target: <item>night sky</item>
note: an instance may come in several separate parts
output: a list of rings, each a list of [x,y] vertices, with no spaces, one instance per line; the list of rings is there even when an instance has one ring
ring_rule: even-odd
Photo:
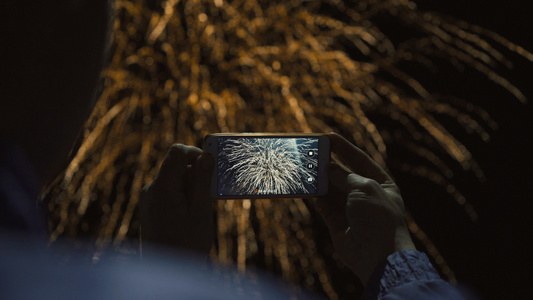
[[[518,56],[508,54],[515,64],[512,70],[501,69],[501,73],[520,89],[529,98],[529,103],[523,104],[502,89],[475,76],[462,78],[464,84],[455,84],[454,78],[444,78],[441,83],[436,83],[436,88],[452,84],[451,91],[486,109],[500,126],[497,130],[489,130],[492,140],[486,144],[476,137],[457,130],[453,133],[470,149],[486,176],[486,181],[480,183],[471,173],[459,171],[453,181],[476,209],[479,215],[479,222],[472,223],[460,207],[431,187],[422,186],[418,189],[413,189],[412,178],[397,178],[400,185],[410,186],[402,191],[406,203],[416,219],[434,241],[457,275],[459,282],[476,290],[485,299],[525,299],[531,297],[531,270],[533,266],[531,259],[533,228],[531,204],[533,180],[532,136],[533,122],[533,86],[532,82],[533,64]],[[419,8],[441,12],[497,32],[511,41],[533,52],[533,26],[532,9],[527,1],[467,0],[441,1],[437,4],[432,1],[417,1]]]

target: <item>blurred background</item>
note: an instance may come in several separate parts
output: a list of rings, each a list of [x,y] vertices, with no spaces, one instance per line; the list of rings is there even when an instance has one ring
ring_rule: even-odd
[[[139,221],[137,211],[139,189],[152,180],[170,144],[177,142],[200,146],[206,133],[236,131],[323,132],[338,131],[369,153],[379,163],[389,169],[401,187],[409,214],[409,224],[419,248],[428,253],[444,278],[487,299],[520,299],[528,295],[529,245],[532,233],[529,211],[532,158],[529,149],[533,125],[530,82],[533,52],[531,10],[527,2],[481,1],[349,1],[122,1],[117,1],[116,32],[100,98],[72,163],[52,187],[47,197],[53,241],[59,239],[95,238],[95,244],[88,254],[94,258],[111,251],[135,255],[138,243]],[[218,262],[234,264],[245,273],[257,267],[333,299],[352,299],[360,296],[362,288],[356,277],[337,260],[323,224],[314,211],[311,199],[216,201],[217,239],[211,257]]]
[[[498,129],[491,134],[491,141],[487,143],[479,143],[467,138],[466,143],[485,172],[487,180],[481,183],[466,180],[460,175],[461,180],[460,188],[478,211],[480,218],[476,225],[458,221],[460,218],[449,220],[442,220],[442,211],[435,207],[426,206],[418,211],[418,221],[422,224],[427,224],[427,231],[446,257],[460,280],[478,290],[485,300],[501,298],[520,299],[530,297],[528,271],[533,266],[531,259],[533,228],[530,213],[532,208],[531,201],[532,197],[529,186],[533,179],[532,169],[533,161],[530,151],[533,125],[533,107],[531,103],[533,95],[533,86],[531,82],[532,64],[515,57],[513,70],[504,74],[508,79],[516,84],[528,98],[529,102],[524,104],[512,100],[499,89],[495,89],[489,84],[477,88],[449,85],[450,79],[444,79],[441,87],[451,89],[480,105],[490,113],[498,124]],[[435,10],[484,27],[496,32],[531,51],[533,47],[533,39],[530,33],[533,28],[533,22],[529,16],[533,10],[531,3],[524,1],[477,1],[417,1],[420,7]],[[403,189],[405,199],[417,198],[416,191]],[[433,191],[429,190],[426,195],[430,198]]]

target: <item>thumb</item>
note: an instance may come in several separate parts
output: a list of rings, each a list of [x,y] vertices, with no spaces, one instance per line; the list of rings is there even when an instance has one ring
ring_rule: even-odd
[[[356,175],[345,167],[334,162],[333,161],[330,165],[328,172],[329,172],[329,180],[332,185],[337,188],[344,193],[348,193],[354,189],[354,177],[358,177],[360,175]]]
[[[155,182],[160,185],[167,188],[171,188],[177,191],[184,190],[186,189],[187,175],[188,166],[193,164],[197,160],[199,155],[203,152],[198,148],[181,144],[175,144],[170,147],[157,175],[155,179]]]

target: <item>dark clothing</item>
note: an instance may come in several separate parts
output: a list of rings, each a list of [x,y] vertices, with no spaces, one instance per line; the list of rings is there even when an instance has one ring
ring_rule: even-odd
[[[28,233],[34,235],[38,235],[44,238],[48,234],[44,211],[38,205],[39,185],[39,179],[21,149],[16,145],[0,140],[0,229],[5,229]]]

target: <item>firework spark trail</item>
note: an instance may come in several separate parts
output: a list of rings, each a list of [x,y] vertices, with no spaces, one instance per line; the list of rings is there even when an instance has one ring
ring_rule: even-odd
[[[317,151],[315,139],[295,139],[259,138],[248,139],[239,138],[237,139],[226,139],[221,142],[222,153],[219,159],[219,172],[224,183],[234,182],[223,189],[229,189],[231,194],[250,195],[255,193],[262,194],[308,194],[316,190],[316,181],[306,184],[308,178],[317,178],[317,168],[308,168],[308,163],[317,166]],[[313,151],[314,155],[309,155],[309,151]]]

